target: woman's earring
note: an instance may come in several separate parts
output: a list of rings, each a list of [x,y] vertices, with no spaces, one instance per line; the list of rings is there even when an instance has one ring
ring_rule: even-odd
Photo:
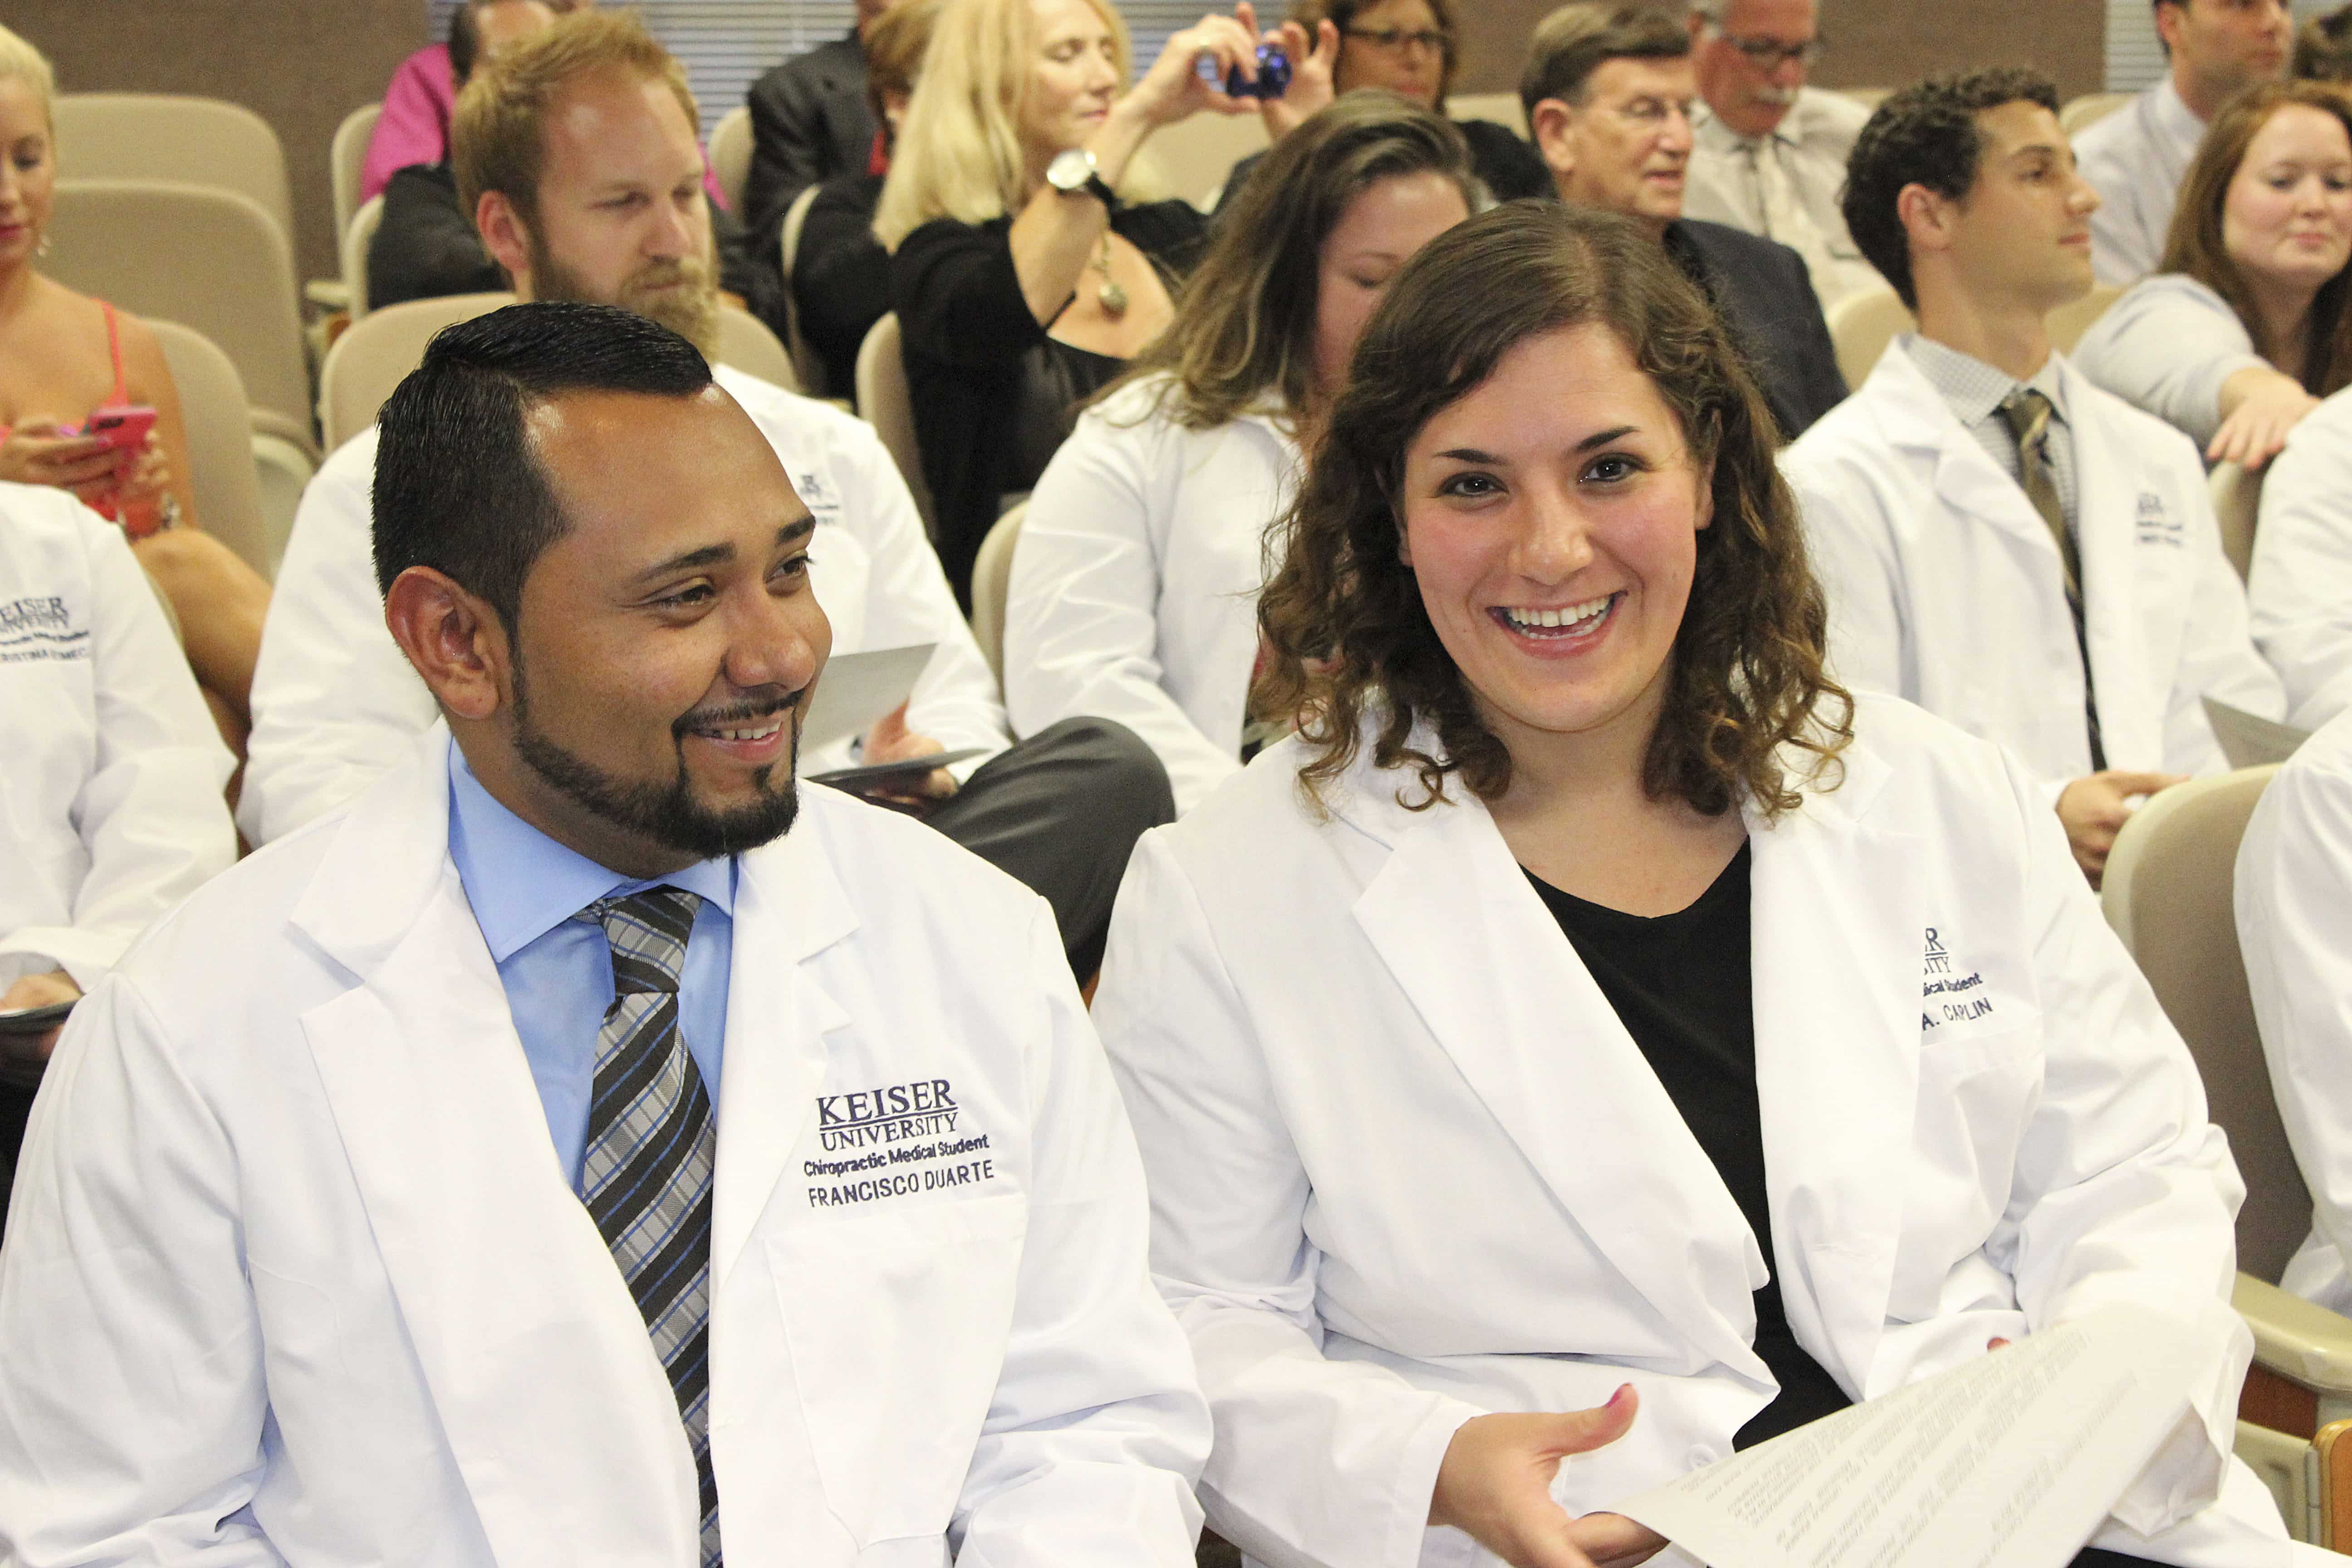
[[[44,232],[37,240],[35,248],[36,257],[46,257],[51,252],[52,245],[50,237]]]

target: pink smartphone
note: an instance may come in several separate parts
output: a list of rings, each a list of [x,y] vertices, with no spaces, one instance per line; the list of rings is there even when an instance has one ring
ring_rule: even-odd
[[[157,417],[155,409],[143,405],[119,405],[99,409],[93,414],[79,433],[85,437],[101,437],[115,449],[136,450],[143,444]]]

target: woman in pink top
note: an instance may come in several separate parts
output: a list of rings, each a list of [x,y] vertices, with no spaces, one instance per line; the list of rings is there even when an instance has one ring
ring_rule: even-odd
[[[269,593],[268,584],[225,545],[196,529],[185,433],[175,387],[158,341],[142,321],[40,275],[34,263],[45,247],[56,176],[51,119],[52,79],[47,59],[15,34],[0,26],[0,480],[61,487],[126,528],[141,563],[161,589],[178,618],[189,660],[226,740],[240,755],[249,720],[247,700]],[[129,405],[153,407],[156,419],[142,446],[120,451],[99,437],[70,435],[95,413]]]

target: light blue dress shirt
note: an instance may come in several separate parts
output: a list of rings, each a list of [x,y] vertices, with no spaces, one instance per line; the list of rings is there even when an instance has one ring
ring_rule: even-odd
[[[716,1114],[727,1012],[736,865],[733,858],[703,861],[655,881],[632,880],[576,853],[528,824],[488,794],[453,744],[450,752],[450,854],[499,973],[559,1159],[574,1193],[579,1191],[599,1031],[614,993],[610,945],[599,923],[573,918],[598,899],[666,884],[702,898],[679,976],[679,1014],[687,1043]]]

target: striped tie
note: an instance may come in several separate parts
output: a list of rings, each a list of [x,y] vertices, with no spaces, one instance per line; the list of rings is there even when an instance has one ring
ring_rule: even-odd
[[[721,1562],[717,1492],[709,1444],[709,1273],[716,1132],[709,1100],[677,1023],[678,973],[700,897],[663,886],[591,904],[582,914],[602,925],[611,947],[616,994],[600,1029],[583,1163],[582,1197],[627,1283],[670,1380],[696,1462],[699,1490],[702,1568],[718,1568]]]

